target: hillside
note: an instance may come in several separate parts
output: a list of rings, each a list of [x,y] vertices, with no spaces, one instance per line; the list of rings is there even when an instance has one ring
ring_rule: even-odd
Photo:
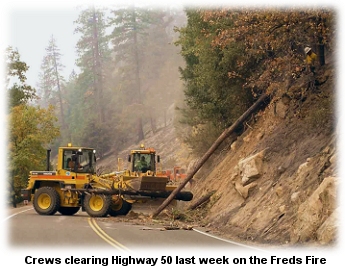
[[[325,66],[318,78],[323,84],[312,90],[308,85],[309,77],[303,76],[289,85],[288,90],[276,98],[264,109],[259,112],[246,123],[244,132],[233,142],[229,140],[201,169],[196,175],[191,189],[194,194],[194,200],[188,203],[180,203],[179,215],[175,215],[180,222],[203,226],[220,235],[242,242],[276,245],[309,244],[330,244],[335,242],[337,222],[336,209],[336,184],[337,180],[336,163],[336,137],[335,132],[336,122],[333,118],[335,113],[334,104],[335,100],[333,67]],[[177,137],[173,125],[170,124],[145,140],[146,146],[153,146],[164,159],[163,168],[170,158],[177,163],[183,162],[192,163],[188,150]],[[106,167],[115,166],[117,157],[127,154],[129,149],[139,145],[130,145],[127,150],[106,158],[99,163]],[[187,211],[187,207],[211,191],[215,191],[210,200],[192,211]]]
[[[190,158],[190,152],[188,148],[178,137],[173,123],[174,114],[173,110],[174,104],[169,107],[167,118],[170,120],[166,123],[166,127],[162,122],[159,122],[160,126],[154,134],[148,129],[144,140],[139,143],[134,143],[130,145],[125,149],[119,152],[116,147],[109,151],[97,164],[100,169],[106,172],[111,172],[117,169],[117,164],[118,158],[124,159],[123,160],[126,165],[126,160],[130,150],[139,148],[140,144],[143,144],[147,147],[152,147],[156,149],[158,155],[160,155],[162,168],[171,168],[177,164],[186,168]]]
[[[273,105],[269,106],[257,116],[256,122],[248,126],[247,130],[231,145],[222,151],[210,173],[199,179],[193,190],[197,197],[211,190],[217,191],[209,204],[203,220],[204,224],[237,240],[271,244],[311,243],[315,242],[325,244],[334,241],[335,235],[334,227],[336,218],[334,214],[336,206],[336,175],[335,156],[336,142],[333,130],[333,120],[332,116],[334,99],[332,74],[327,69],[325,75],[331,77],[319,88],[317,93],[306,92],[305,100],[286,97],[281,99]],[[299,84],[302,91],[304,82],[303,80]]]

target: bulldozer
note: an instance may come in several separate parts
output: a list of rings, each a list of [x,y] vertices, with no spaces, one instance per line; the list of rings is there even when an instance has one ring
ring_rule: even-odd
[[[80,209],[92,217],[101,217],[122,215],[126,215],[131,209],[133,200],[125,197],[139,197],[148,199],[157,198],[166,198],[171,194],[172,190],[167,189],[165,180],[154,180],[154,172],[148,169],[144,172],[131,170],[117,171],[100,175],[96,173],[96,149],[85,147],[75,147],[70,142],[67,146],[58,148],[57,163],[54,171],[50,171],[50,157],[51,149],[47,150],[47,166],[45,171],[30,171],[27,188],[21,190],[21,195],[24,201],[32,201],[35,211],[41,215],[53,215],[58,212],[63,215],[75,215]],[[180,193],[175,196],[176,200],[190,201],[193,196],[189,191],[184,193]],[[144,175],[140,177],[138,172]],[[150,158],[154,155],[148,154]]]

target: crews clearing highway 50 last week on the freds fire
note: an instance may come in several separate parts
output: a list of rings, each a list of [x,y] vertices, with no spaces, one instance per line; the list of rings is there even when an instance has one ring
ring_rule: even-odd
[[[80,258],[71,256],[64,259],[64,264],[90,264],[106,266],[110,263],[113,265],[120,265],[124,266],[140,264],[155,266],[159,263],[163,265],[166,264],[196,264],[196,260],[195,256],[189,257],[170,256],[152,257],[130,257],[112,256],[111,258],[103,257],[105,258],[96,257]],[[283,258],[275,256],[271,256],[270,258],[262,258],[254,256],[251,256],[247,258],[231,258],[224,256],[217,258],[198,257],[199,264],[251,264],[275,264],[279,265],[290,264],[303,264],[303,258],[294,256],[287,258]],[[26,256],[25,261],[26,264],[61,264],[62,262],[61,258],[37,258],[30,256]],[[326,264],[326,258],[320,258],[312,256],[305,256],[305,264]]]

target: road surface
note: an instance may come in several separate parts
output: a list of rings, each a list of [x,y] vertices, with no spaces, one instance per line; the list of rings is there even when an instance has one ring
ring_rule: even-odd
[[[94,218],[90,217],[84,212],[80,211],[76,214],[72,216],[64,216],[58,213],[52,216],[46,216],[38,215],[31,205],[22,207],[9,209],[4,222],[7,229],[9,245],[15,247],[33,247],[52,248],[56,247],[60,248],[65,247],[91,247],[110,248],[124,252],[130,252],[142,248],[179,248],[189,248],[193,247],[198,248],[224,248],[229,247],[240,248],[246,250],[254,249],[204,233],[201,229],[185,230],[181,229],[177,230],[165,230],[161,224],[150,223],[146,225],[136,223],[130,220],[127,222],[120,222],[113,217],[101,218]]]

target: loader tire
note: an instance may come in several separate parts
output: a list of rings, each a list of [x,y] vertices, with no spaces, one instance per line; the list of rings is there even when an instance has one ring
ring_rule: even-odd
[[[80,207],[60,207],[58,211],[62,215],[66,215],[70,216],[76,214],[80,209]]]
[[[54,188],[50,187],[41,187],[35,192],[33,204],[35,210],[38,214],[43,215],[53,215],[59,210],[60,204],[60,197],[56,190]]]
[[[114,204],[114,202],[112,202],[112,204],[110,208],[109,215],[112,216],[127,215],[131,209],[132,208],[132,204],[122,199],[122,203],[120,207],[118,204]]]
[[[111,203],[111,196],[108,195],[98,194],[95,195],[87,194],[84,199],[83,204],[85,210],[89,216],[94,217],[103,217],[107,216],[110,209]]]

